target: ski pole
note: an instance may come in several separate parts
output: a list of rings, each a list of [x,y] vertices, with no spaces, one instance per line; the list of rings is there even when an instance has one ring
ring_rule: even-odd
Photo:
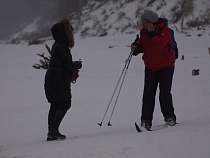
[[[114,106],[112,110],[111,115],[108,122],[107,126],[112,126],[112,124],[110,123],[115,109],[116,107],[117,102],[122,88],[124,82],[127,72],[128,68],[130,64],[131,59],[133,54],[133,50],[130,54],[129,59],[128,57],[126,69],[121,83],[117,96],[115,101]]]
[[[126,62],[122,72],[116,86],[110,100],[105,112],[105,113],[102,119],[101,123],[98,123],[99,126],[102,126],[104,120],[110,106],[112,101],[117,89],[121,79],[125,70],[128,63],[128,61],[132,55],[130,52],[129,58],[128,56],[127,62]]]
[[[115,88],[110,100],[105,112],[102,119],[101,123],[99,123],[97,124],[101,127],[105,118],[106,115],[110,106],[112,101],[117,89],[122,77],[123,76],[123,79],[121,83],[120,88],[118,92],[117,98],[116,98],[114,106],[112,110],[112,111],[108,124],[108,126],[111,126],[111,123],[110,123],[112,116],[114,112],[114,110],[116,106],[117,101],[122,87],[126,74],[131,60],[133,53],[133,51],[131,51],[131,54],[130,52],[128,59],[127,57],[126,62],[122,72]],[[139,35],[137,35],[135,40],[134,42],[136,45],[139,39]],[[125,70],[125,74],[124,72]],[[124,74],[124,77],[123,75]]]

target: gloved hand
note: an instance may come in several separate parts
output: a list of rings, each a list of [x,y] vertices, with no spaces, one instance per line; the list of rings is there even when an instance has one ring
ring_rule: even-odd
[[[133,51],[133,55],[136,56],[141,53],[143,53],[143,52],[140,46],[136,45],[138,46],[132,47],[135,48],[131,51]]]
[[[138,45],[131,44],[131,51],[134,51],[137,46]]]
[[[82,68],[82,63],[81,59],[78,61],[74,61],[74,64],[77,64],[79,70],[80,69]]]
[[[144,53],[143,52],[140,46],[138,44],[139,36],[138,33],[135,40],[131,45],[131,51],[133,51],[133,55],[136,56],[140,53]]]

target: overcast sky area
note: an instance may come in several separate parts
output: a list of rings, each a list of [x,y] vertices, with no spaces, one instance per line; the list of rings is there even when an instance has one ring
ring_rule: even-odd
[[[0,0],[0,12],[1,10],[0,19],[0,40],[6,38],[7,34],[8,34],[15,31],[22,23],[28,21],[33,20],[33,18],[39,16],[43,15],[49,11],[53,5],[51,4],[53,1],[53,0],[49,4],[49,0],[35,0],[37,1],[31,0]]]
[[[3,39],[8,38],[8,35],[15,32],[20,27],[24,25],[26,25],[26,23],[31,23],[34,19],[35,17],[44,16],[45,18],[49,18],[51,16],[61,16],[59,15],[65,16],[72,12],[77,10],[83,6],[88,0],[0,0],[0,40],[5,40]]]

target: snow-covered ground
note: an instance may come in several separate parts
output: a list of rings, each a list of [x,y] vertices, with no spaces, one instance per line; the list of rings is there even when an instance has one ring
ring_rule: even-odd
[[[101,121],[117,82],[125,64],[124,62],[127,58],[130,52],[127,46],[135,39],[134,35],[111,36],[100,38],[79,39],[76,35],[76,44],[72,51],[74,60],[82,59],[83,65],[78,82],[72,85],[72,95],[73,97],[72,106],[63,121],[60,128],[61,132],[67,136],[67,140],[48,142],[46,141],[47,129],[47,117],[49,106],[45,98],[43,86],[44,80],[45,70],[37,70],[31,67],[33,64],[38,62],[40,58],[36,54],[38,53],[47,52],[44,45],[35,45],[29,46],[23,43],[19,45],[0,45],[0,158],[108,158],[209,158],[210,152],[210,98],[210,55],[208,51],[210,35],[206,34],[205,36],[197,37],[196,35],[189,37],[176,33],[176,38],[179,46],[180,56],[176,63],[173,86],[172,90],[175,110],[179,125],[168,128],[150,132],[137,133],[134,126],[134,122],[140,123],[140,116],[144,74],[144,67],[141,55],[132,58],[122,90],[111,122],[113,126],[107,128],[107,122],[110,115],[109,111],[102,127],[96,125]],[[157,95],[157,99],[153,122],[154,128],[165,123],[161,114]],[[192,76],[192,69],[200,69],[200,76]],[[185,60],[181,60],[181,55],[185,55]],[[48,41],[47,44],[51,46],[53,41]],[[107,48],[110,46],[115,46],[112,48]]]

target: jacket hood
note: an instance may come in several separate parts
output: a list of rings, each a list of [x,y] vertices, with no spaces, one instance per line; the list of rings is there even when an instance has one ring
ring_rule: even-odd
[[[165,18],[158,18],[158,27],[162,29],[163,28],[167,26],[168,26],[168,20]]]
[[[68,19],[64,19],[62,20],[61,21],[61,22],[54,24],[51,29],[52,35],[54,40],[57,42],[63,43],[67,45],[71,48],[75,47],[74,46],[74,39],[73,30],[71,25]]]

